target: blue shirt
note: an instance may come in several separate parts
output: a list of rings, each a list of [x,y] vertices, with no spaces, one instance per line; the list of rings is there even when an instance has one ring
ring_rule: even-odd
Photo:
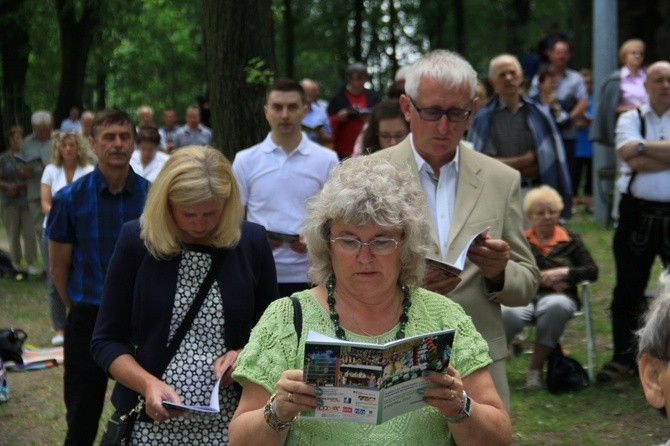
[[[329,120],[326,111],[317,104],[313,103],[309,107],[301,123],[303,127],[303,131],[305,131],[310,140],[314,141],[320,144],[324,143],[322,142],[319,136],[318,129],[321,125],[327,134],[332,134]]]
[[[73,245],[72,262],[66,288],[72,302],[99,305],[105,274],[122,226],[126,222],[140,217],[150,183],[130,170],[126,183],[122,191],[113,195],[109,190],[105,179],[96,165],[95,170],[60,190],[54,197],[52,207],[48,216],[46,232],[47,237],[55,242]]]

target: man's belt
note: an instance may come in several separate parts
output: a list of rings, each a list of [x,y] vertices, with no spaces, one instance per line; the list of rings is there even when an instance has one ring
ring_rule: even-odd
[[[638,206],[639,211],[659,215],[670,215],[670,202],[664,202],[652,201],[639,198],[633,196],[628,194],[622,194],[622,195],[635,202]]]

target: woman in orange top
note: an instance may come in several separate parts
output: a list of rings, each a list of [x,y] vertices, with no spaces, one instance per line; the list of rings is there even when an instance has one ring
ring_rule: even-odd
[[[525,325],[535,323],[537,330],[533,354],[526,377],[526,388],[530,390],[542,388],[542,370],[548,356],[557,344],[566,324],[580,306],[577,290],[577,284],[584,280],[595,281],[598,276],[598,268],[579,235],[559,225],[559,217],[564,206],[561,196],[551,187],[544,185],[529,191],[524,200],[523,208],[526,216],[531,225],[525,232],[540,271],[541,283],[536,297],[526,307],[502,307],[502,316],[508,343],[518,334]]]

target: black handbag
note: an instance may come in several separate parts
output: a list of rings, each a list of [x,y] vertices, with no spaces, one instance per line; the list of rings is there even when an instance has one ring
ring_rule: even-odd
[[[581,364],[576,360],[563,355],[560,344],[559,343],[550,354],[547,360],[548,365],[546,382],[548,390],[552,393],[558,394],[566,392],[577,391],[581,390],[589,386],[589,378],[587,373]]]
[[[167,348],[167,351],[159,368],[161,374],[166,369],[199,310],[210,288],[213,283],[221,261],[221,252],[215,251],[212,255],[212,263],[209,270],[202,283],[186,315],[177,329]],[[138,404],[127,414],[121,414],[117,411],[111,416],[105,428],[100,444],[100,446],[125,446],[130,444],[130,439],[135,421],[139,418],[145,403],[144,398],[138,394]]]
[[[5,361],[12,361],[18,364],[23,364],[22,354],[24,341],[27,339],[27,334],[22,329],[5,328],[0,330],[0,357]]]
[[[138,419],[140,414],[144,407],[144,400],[140,395],[138,398],[138,404],[127,414],[121,414],[117,411],[111,416],[105,428],[101,439],[100,446],[125,446],[130,444],[130,438],[134,422]]]

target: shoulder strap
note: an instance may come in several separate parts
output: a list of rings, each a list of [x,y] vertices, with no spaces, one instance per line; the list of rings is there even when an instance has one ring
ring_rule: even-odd
[[[640,132],[642,137],[646,139],[646,124],[643,116],[639,107],[636,109],[640,122]],[[632,185],[635,178],[637,174],[637,171],[633,170],[628,183],[627,192],[628,195],[632,196]]]
[[[215,279],[215,277],[219,269],[222,254],[219,250],[215,250],[212,255],[212,262],[210,268],[201,285],[185,317],[176,331],[167,348],[167,352],[162,361],[161,366],[158,370],[158,373],[162,374],[177,350],[186,333],[190,327]]]
[[[640,122],[640,128],[641,136],[646,139],[646,124],[640,108],[639,107],[636,109]]]
[[[294,326],[298,340],[298,344],[300,341],[302,330],[302,313],[300,301],[293,294],[289,298],[291,299],[293,306],[293,318]]]

